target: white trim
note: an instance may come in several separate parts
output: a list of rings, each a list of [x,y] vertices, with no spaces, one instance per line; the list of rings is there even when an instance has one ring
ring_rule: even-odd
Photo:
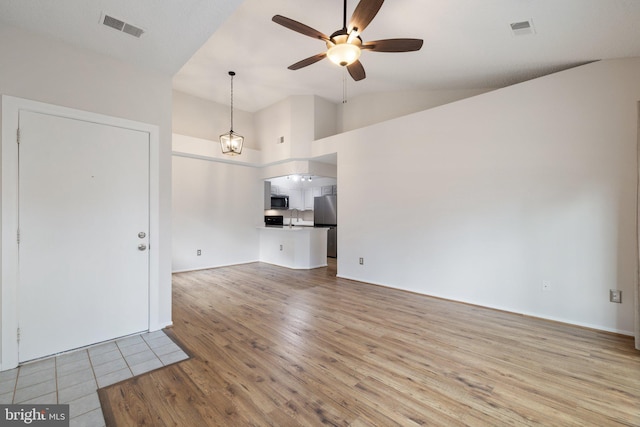
[[[465,304],[493,310],[497,310],[513,314],[551,321],[601,331],[609,332],[623,335],[634,336],[631,331],[614,328],[610,328],[585,322],[577,322],[569,319],[546,315],[528,311],[515,311],[511,308],[497,305],[490,305],[480,304],[470,300],[452,299],[451,297],[434,294],[429,294],[421,293],[417,291],[405,288],[394,286],[388,284],[361,279],[345,275],[337,274],[337,278],[349,280],[371,285],[379,286],[397,290],[404,291],[427,297],[436,298],[449,301],[456,303]]]
[[[194,137],[176,133],[172,133],[172,156],[190,158],[215,162],[231,164],[256,168],[263,168],[296,162],[317,162],[316,157],[289,157],[282,159],[266,162],[262,158],[262,151],[248,148],[243,149],[242,155],[238,156],[229,156],[221,154],[219,142],[207,139]],[[329,148],[328,153],[324,153],[319,156],[330,154],[337,154]]]
[[[640,230],[639,226],[640,218],[640,207],[639,203],[640,199],[640,102],[637,102],[637,112],[638,114],[636,132],[636,225],[635,233],[636,243],[635,248],[636,252],[635,256],[636,260],[636,270],[633,294],[634,300],[633,304],[634,316],[634,341],[636,350],[640,350],[640,272],[639,268],[640,264]]]
[[[162,323],[157,322],[153,323],[150,323],[149,332],[152,332],[160,330],[171,327],[173,326],[173,322],[164,322]]]
[[[257,260],[241,262],[229,264],[223,264],[192,268],[179,270],[172,270],[172,274],[189,272],[200,271],[219,268],[230,267],[251,264],[260,262],[260,259],[255,259]]]
[[[261,168],[263,165],[256,163],[242,162],[230,159],[223,159],[204,155],[194,154],[176,151],[172,151],[172,156],[179,157],[189,158],[208,161],[218,163],[232,164],[234,165],[255,168]]]
[[[160,179],[159,162],[159,126],[129,120],[10,96],[2,95],[1,184],[2,191],[1,204],[1,218],[2,253],[0,264],[2,274],[0,288],[2,302],[0,315],[2,336],[0,351],[0,371],[18,367],[17,327],[18,323],[17,301],[18,271],[18,249],[16,237],[18,222],[17,208],[18,204],[18,170],[18,151],[16,139],[20,111],[29,111],[141,131],[149,133],[149,187],[149,331],[157,330],[171,324],[159,323],[159,268],[160,264],[159,237],[160,192],[159,183]]]

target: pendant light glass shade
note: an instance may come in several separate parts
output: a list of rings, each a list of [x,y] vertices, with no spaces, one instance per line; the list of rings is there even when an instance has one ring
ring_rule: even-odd
[[[221,149],[223,154],[234,155],[240,155],[242,150],[243,142],[244,138],[231,130],[231,131],[220,136]]]
[[[229,70],[229,74],[231,77],[231,107],[230,109],[231,113],[230,115],[231,119],[230,132],[220,135],[220,141],[222,153],[233,156],[241,154],[243,145],[244,137],[238,134],[233,131],[233,77],[235,76],[235,72]]]

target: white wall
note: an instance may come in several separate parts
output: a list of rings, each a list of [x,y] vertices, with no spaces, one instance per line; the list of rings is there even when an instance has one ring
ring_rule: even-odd
[[[314,135],[313,140],[321,139],[338,133],[337,128],[338,119],[337,117],[339,109],[337,105],[332,102],[318,96],[314,96]]]
[[[292,159],[307,159],[313,157],[313,142],[317,139],[333,135],[337,132],[338,112],[338,106],[325,99],[310,95],[301,95],[289,97],[257,112],[254,116],[255,131],[260,143],[263,164],[268,164],[285,161]],[[284,143],[279,143],[280,137],[284,137]]]
[[[259,236],[257,226],[263,225],[263,184],[257,167],[262,161],[260,146],[254,130],[254,114],[241,112],[237,115],[234,107],[234,130],[246,137],[242,156],[229,157],[221,154],[218,135],[228,130],[228,107],[186,94],[174,91],[173,116],[173,152],[172,249],[172,271],[176,272],[218,267],[257,261],[259,257]],[[218,126],[227,126],[220,132]],[[199,248],[202,255],[196,255]]]
[[[180,271],[209,268],[257,261],[259,257],[259,238],[257,226],[263,225],[263,182],[258,178],[258,168],[177,156],[173,156],[173,271]],[[197,248],[202,250],[201,256],[197,256]]]
[[[257,261],[259,257],[259,236],[257,226],[263,225],[263,184],[257,167],[262,161],[261,148],[255,132],[254,115],[234,109],[234,130],[246,137],[242,155],[233,157],[222,155],[218,141],[219,134],[228,131],[229,121],[229,107],[180,92],[174,91],[173,114],[173,155],[172,248],[172,271],[176,272],[218,267]],[[196,255],[199,248],[202,255]]]
[[[219,140],[220,135],[229,131],[230,125],[230,107],[174,90],[173,95],[173,108],[172,125],[174,133],[215,141]],[[245,138],[243,147],[254,149],[259,149],[259,145],[254,131],[253,114],[240,110],[234,104],[234,131],[241,135]]]
[[[315,129],[315,103],[314,96],[293,96],[289,98],[291,102],[291,157],[296,158],[307,158],[311,156],[311,142],[315,139],[314,135]]]
[[[631,334],[633,327],[633,298],[637,267],[635,243],[637,110],[640,97],[640,58],[595,63],[329,138],[324,142],[338,147],[339,224],[338,243],[341,250],[337,268],[340,276],[436,296],[603,329]],[[623,304],[609,303],[609,288],[623,290]],[[552,289],[542,292],[542,280],[550,281]],[[401,129],[406,139],[398,139],[397,129]],[[358,257],[364,257],[364,266],[358,265]]]
[[[58,42],[49,37],[43,37],[3,24],[0,28],[0,93],[43,102],[137,121],[159,126],[160,132],[159,157],[152,160],[153,166],[159,169],[159,181],[152,191],[158,194],[159,204],[150,208],[159,216],[160,234],[157,238],[160,261],[159,282],[150,284],[158,288],[159,300],[151,303],[158,305],[159,317],[151,320],[151,325],[165,325],[171,323],[171,272],[170,268],[171,252],[170,242],[171,238],[171,196],[170,191],[171,169],[170,159],[171,147],[171,77],[140,69],[121,62]],[[2,230],[4,239],[8,230]],[[3,206],[3,210],[15,208]]]
[[[423,90],[401,91],[370,94],[349,98],[347,102],[338,106],[338,129],[342,132],[364,127],[410,114],[416,112],[436,107],[487,92],[494,89],[462,89],[460,90]]]
[[[292,117],[291,113],[292,109],[292,102],[291,98],[287,98],[262,110],[254,114],[254,121],[255,131],[259,138],[260,149],[262,152],[263,163],[270,163],[290,158],[292,151]],[[281,137],[284,137],[284,143],[279,142]]]

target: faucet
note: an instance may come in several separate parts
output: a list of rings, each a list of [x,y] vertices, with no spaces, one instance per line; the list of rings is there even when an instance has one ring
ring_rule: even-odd
[[[293,218],[293,211],[296,210],[297,212],[297,209],[290,209],[290,215],[289,228],[293,227],[292,226]]]

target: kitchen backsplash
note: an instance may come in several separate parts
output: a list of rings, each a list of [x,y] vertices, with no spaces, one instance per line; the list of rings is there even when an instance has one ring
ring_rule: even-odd
[[[295,222],[298,217],[302,221],[314,221],[314,214],[312,210],[299,211],[299,216],[297,210],[293,209],[291,210],[265,210],[263,215],[270,215],[268,216],[277,215],[281,215],[285,218],[290,218],[292,214]]]

